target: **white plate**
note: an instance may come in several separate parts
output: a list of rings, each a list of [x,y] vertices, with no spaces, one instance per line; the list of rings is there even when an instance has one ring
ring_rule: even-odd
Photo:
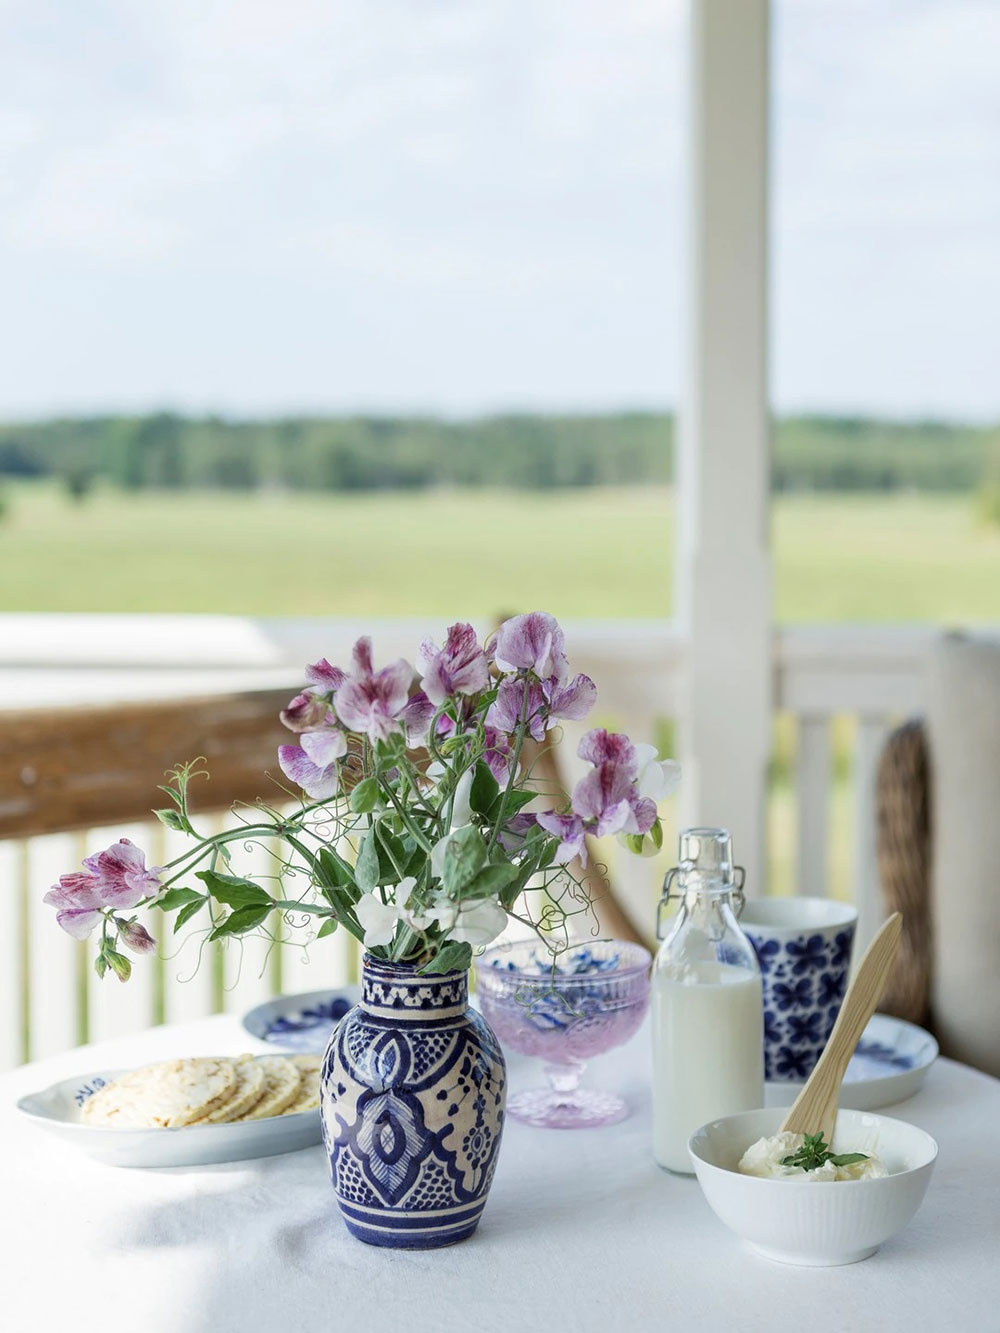
[[[294,1114],[236,1123],[154,1129],[122,1129],[82,1124],[81,1109],[87,1099],[126,1070],[103,1070],[61,1081],[44,1090],[24,1096],[17,1103],[18,1109],[41,1128],[80,1148],[97,1160],[110,1165],[132,1167],[164,1167],[201,1165],[277,1155],[318,1144],[321,1140],[321,1122],[319,1108]]]
[[[255,1007],[242,1017],[242,1027],[252,1036],[281,1050],[320,1054],[324,1054],[333,1030],[341,1018],[360,999],[360,986],[348,986],[338,989],[329,989],[276,997]]]
[[[916,1025],[888,1015],[875,1014],[869,1022],[848,1067],[838,1104],[847,1109],[869,1111],[900,1102],[912,1096],[919,1088],[939,1052],[938,1044],[932,1035]],[[771,1081],[766,1084],[765,1105],[771,1107],[790,1106],[805,1083],[800,1081]]]

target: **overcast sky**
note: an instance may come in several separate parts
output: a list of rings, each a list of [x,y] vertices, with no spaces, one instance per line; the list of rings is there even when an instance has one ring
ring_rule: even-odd
[[[218,411],[583,409],[673,405],[681,374],[685,131],[685,5],[672,0],[0,0],[0,416],[160,407]],[[1000,418],[1000,7],[995,0],[777,0],[774,39],[773,385],[776,407]]]

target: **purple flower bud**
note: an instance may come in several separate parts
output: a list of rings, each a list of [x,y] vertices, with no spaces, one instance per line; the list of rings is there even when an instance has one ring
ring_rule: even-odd
[[[121,943],[132,951],[139,954],[154,952],[156,948],[156,941],[137,920],[126,922],[122,922],[119,937]]]

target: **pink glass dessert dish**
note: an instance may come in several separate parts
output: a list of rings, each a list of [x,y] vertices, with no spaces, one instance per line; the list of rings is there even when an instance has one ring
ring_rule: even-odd
[[[505,1049],[542,1059],[550,1086],[521,1091],[508,1098],[507,1112],[513,1119],[548,1128],[585,1128],[615,1123],[629,1114],[626,1102],[615,1093],[578,1086],[587,1061],[627,1041],[639,1029],[649,1004],[649,951],[636,944],[612,940],[573,946],[553,959],[536,939],[502,945],[487,951],[477,965],[479,1007]]]

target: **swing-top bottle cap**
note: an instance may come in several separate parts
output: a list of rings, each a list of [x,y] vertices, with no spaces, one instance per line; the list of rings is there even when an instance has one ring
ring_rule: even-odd
[[[704,883],[733,884],[735,879],[732,850],[732,839],[729,830],[722,828],[696,827],[682,830],[679,839],[679,869],[683,879],[696,876]]]

